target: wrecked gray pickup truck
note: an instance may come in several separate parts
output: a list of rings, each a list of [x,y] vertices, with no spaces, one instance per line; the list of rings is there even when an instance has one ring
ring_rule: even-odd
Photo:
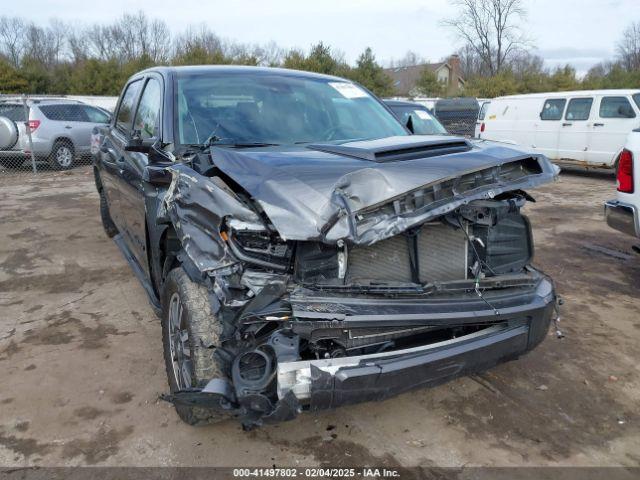
[[[530,223],[520,210],[532,198],[526,190],[555,179],[556,170],[546,158],[502,145],[447,136],[413,136],[378,99],[361,87],[343,79],[288,70],[240,67],[151,68],[132,77],[123,90],[112,123],[102,131],[94,166],[103,223],[141,281],[162,321],[162,335],[170,392],[164,395],[185,422],[199,424],[237,416],[247,427],[294,418],[300,411],[325,409],[362,401],[380,400],[414,388],[430,386],[516,358],[542,342],[553,316],[556,298],[551,280],[531,266],[533,247]]]

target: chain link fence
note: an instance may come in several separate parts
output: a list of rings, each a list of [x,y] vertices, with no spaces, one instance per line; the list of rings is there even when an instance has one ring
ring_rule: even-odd
[[[0,175],[33,174],[71,169],[92,164],[92,155],[97,149],[97,129],[110,121],[112,113],[108,106],[115,105],[115,99],[108,97],[87,97],[91,103],[72,97],[12,95],[0,95]]]
[[[439,99],[434,103],[433,112],[438,120],[450,134],[471,137],[475,136],[476,125],[480,108],[480,104],[477,99],[468,97],[460,98],[445,98]]]

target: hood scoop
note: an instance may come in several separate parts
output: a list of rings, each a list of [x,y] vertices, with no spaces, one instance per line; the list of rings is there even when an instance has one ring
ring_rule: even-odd
[[[458,137],[436,136],[397,136],[380,139],[348,142],[340,144],[311,144],[307,146],[308,149],[370,161],[381,163],[440,156],[450,154],[466,152],[472,149],[472,145],[465,139]]]

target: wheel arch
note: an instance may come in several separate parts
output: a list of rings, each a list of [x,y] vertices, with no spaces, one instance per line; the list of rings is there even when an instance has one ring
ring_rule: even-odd
[[[66,142],[70,143],[74,151],[76,150],[75,145],[73,141],[70,137],[66,136],[56,136],[52,143],[52,149],[55,148],[55,145],[60,142]]]

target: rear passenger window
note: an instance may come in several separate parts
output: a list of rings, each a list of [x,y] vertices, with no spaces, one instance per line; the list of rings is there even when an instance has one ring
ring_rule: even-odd
[[[566,99],[548,99],[544,104],[543,109],[540,115],[541,120],[560,120],[562,116],[566,102]]]
[[[66,104],[51,104],[49,105],[41,105],[39,108],[46,118],[53,121],[82,122],[86,122],[87,118],[81,106],[80,105]]]
[[[133,111],[134,105],[141,82],[138,80],[131,83],[127,86],[120,104],[116,119],[116,126],[123,131],[128,133],[131,127],[133,118]]]
[[[600,105],[599,114],[601,118],[635,118],[635,113],[631,104],[627,98],[622,96],[613,96],[609,97],[603,97]]]
[[[565,116],[565,120],[586,120],[589,118],[592,105],[593,101],[593,98],[575,98],[570,100],[567,109]]]
[[[161,104],[161,91],[160,84],[157,79],[152,78],[147,82],[139,103],[134,123],[134,129],[140,132],[141,138],[148,139],[156,137],[158,128],[158,122]]]

